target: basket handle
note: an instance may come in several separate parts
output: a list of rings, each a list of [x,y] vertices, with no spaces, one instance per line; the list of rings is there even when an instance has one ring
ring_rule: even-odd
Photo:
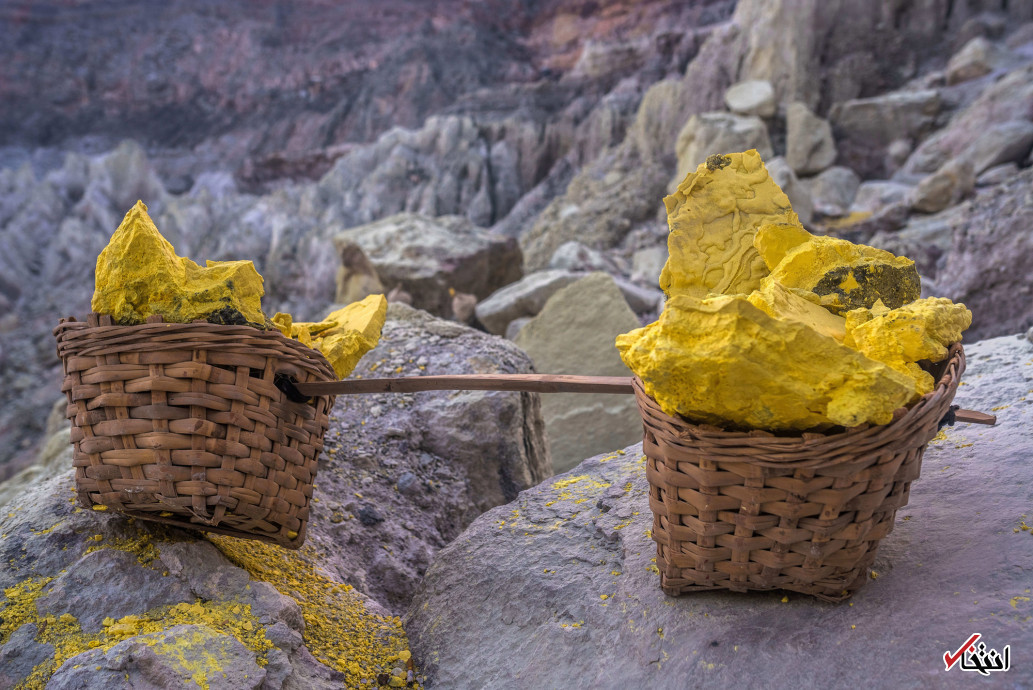
[[[442,375],[342,380],[344,381],[298,383],[294,377],[281,374],[275,378],[276,385],[293,402],[306,402],[312,396],[381,393],[393,392],[401,393],[437,390],[470,390],[560,393],[630,394],[634,392],[631,377],[539,374],[496,374]],[[996,424],[996,416],[954,406],[942,423],[964,422],[991,425]]]

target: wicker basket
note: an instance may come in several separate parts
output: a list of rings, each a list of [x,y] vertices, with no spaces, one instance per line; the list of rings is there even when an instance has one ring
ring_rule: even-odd
[[[325,395],[306,403],[290,402],[273,382],[277,375],[289,375],[301,382],[337,379],[323,355],[274,331],[204,322],[166,323],[158,316],[136,326],[113,325],[110,316],[91,314],[86,323],[64,318],[54,332],[65,375],[62,389],[68,397],[79,503],[85,507],[104,506],[136,517],[299,548],[304,541],[315,472],[333,398]]]
[[[782,589],[809,594],[831,602],[846,599],[865,583],[880,540],[892,530],[896,510],[908,502],[910,483],[919,476],[922,454],[950,408],[964,365],[963,347],[954,344],[934,375],[938,380],[935,389],[909,408],[897,410],[890,425],[864,425],[838,433],[782,436],[762,431],[732,432],[666,415],[635,379],[636,396],[644,423],[644,440],[657,559],[663,592],[672,595],[717,588],[737,591]]]

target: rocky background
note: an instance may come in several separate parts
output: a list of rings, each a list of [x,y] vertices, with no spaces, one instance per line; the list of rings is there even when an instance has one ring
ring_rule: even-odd
[[[47,429],[47,417],[59,395],[60,369],[50,331],[61,317],[88,311],[96,256],[130,206],[140,198],[179,253],[197,260],[252,258],[266,280],[265,311],[290,310],[299,319],[317,319],[337,304],[383,290],[394,303],[384,341],[396,343],[364,359],[365,375],[491,371],[621,374],[612,336],[656,317],[662,297],[656,282],[667,252],[662,196],[709,154],[757,148],[809,229],[882,247],[917,260],[925,293],[964,302],[975,314],[967,342],[1024,332],[1033,325],[1033,4],[1000,0],[720,0],[613,2],[586,0],[391,0],[375,2],[8,2],[0,6],[0,481],[0,501],[62,473],[61,417]],[[325,549],[354,548],[321,566],[391,613],[403,612],[435,554],[483,511],[588,457],[632,445],[640,434],[631,401],[622,397],[423,395],[340,401],[333,422],[342,449],[329,468],[326,525],[313,524],[312,539]],[[487,457],[491,481],[473,478]],[[283,643],[284,658],[297,659],[301,648]]]

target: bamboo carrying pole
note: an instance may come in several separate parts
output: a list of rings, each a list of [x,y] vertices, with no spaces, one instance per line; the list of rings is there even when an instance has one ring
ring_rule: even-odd
[[[409,377],[358,379],[330,382],[297,383],[288,381],[283,383],[283,390],[290,397],[292,393],[302,398],[327,395],[363,394],[392,392],[399,393],[439,390],[471,390],[558,393],[562,392],[608,394],[633,394],[632,377],[536,374],[474,374],[470,375],[440,375]],[[953,421],[991,425],[996,424],[996,416],[965,409],[955,409]]]

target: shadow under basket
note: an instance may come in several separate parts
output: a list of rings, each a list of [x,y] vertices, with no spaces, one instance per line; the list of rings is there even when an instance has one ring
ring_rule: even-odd
[[[102,506],[139,518],[298,548],[304,543],[315,473],[334,397],[321,395],[307,403],[290,402],[274,382],[278,375],[289,375],[299,382],[336,381],[333,369],[322,354],[280,334],[242,325],[219,325],[201,321],[185,324],[166,322],[155,316],[142,325],[116,326],[108,315],[91,314],[86,323],[64,318],[54,331],[65,374],[62,389],[67,395],[79,504],[87,508]]]
[[[657,544],[657,562],[663,591],[670,596],[702,590],[788,590],[812,595],[827,601],[843,601],[864,585],[881,539],[891,532],[897,509],[908,503],[910,483],[919,477],[922,455],[950,408],[965,364],[962,346],[956,343],[933,372],[937,385],[910,407],[896,410],[891,424],[864,425],[835,433],[772,434],[764,431],[732,432],[666,415],[635,378],[635,393],[643,421],[651,509],[654,515],[652,538]]]

